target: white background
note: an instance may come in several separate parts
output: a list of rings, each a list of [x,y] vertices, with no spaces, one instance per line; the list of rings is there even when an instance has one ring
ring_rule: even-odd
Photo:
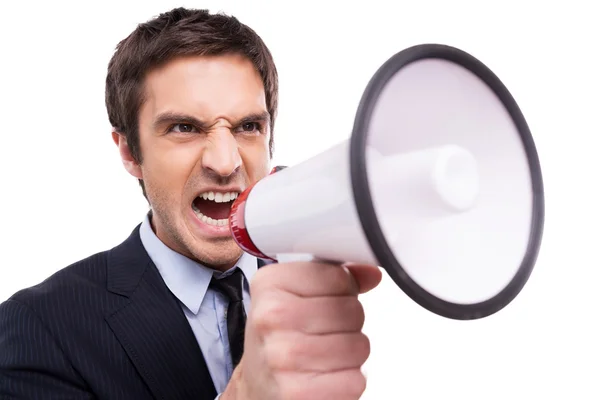
[[[546,192],[546,225],[543,245],[535,271],[523,292],[510,306],[490,318],[466,323],[444,319],[420,309],[386,278],[379,289],[363,298],[367,313],[366,329],[372,340],[372,355],[366,367],[370,381],[364,399],[600,399],[599,293],[600,241],[598,134],[599,48],[600,31],[591,1],[550,2],[524,1],[378,1],[352,2],[302,1],[135,1],[77,2],[41,1],[0,5],[0,135],[1,221],[0,302],[17,290],[36,283],[67,264],[120,243],[142,218],[147,208],[136,181],[124,171],[111,137],[104,106],[104,81],[107,64],[115,45],[139,23],[161,12],[180,5],[228,12],[254,28],[271,48],[280,73],[281,91],[280,114],[276,127],[276,163],[292,165],[349,136],[356,107],[366,83],[378,67],[394,53],[415,43],[434,42],[449,44],[470,52],[491,68],[509,88],[525,114],[535,138],[543,168]]]

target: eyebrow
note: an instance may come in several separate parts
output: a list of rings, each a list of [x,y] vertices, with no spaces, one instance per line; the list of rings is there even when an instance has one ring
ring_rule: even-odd
[[[170,112],[165,112],[158,115],[155,119],[153,125],[154,129],[158,129],[163,126],[167,125],[182,124],[191,124],[200,129],[205,129],[208,125],[207,123],[197,118],[190,115]],[[266,111],[249,114],[234,122],[236,126],[251,122],[262,122],[266,124],[270,123],[270,114]]]
[[[250,114],[244,117],[237,121],[238,122],[234,125],[240,125],[251,122],[262,122],[266,124],[270,124],[270,114],[266,111],[262,111],[264,112]]]
[[[153,125],[154,129],[157,130],[161,127],[166,125],[183,124],[191,124],[201,129],[206,127],[206,123],[190,115],[183,114],[170,112],[165,112],[158,115],[155,119]]]

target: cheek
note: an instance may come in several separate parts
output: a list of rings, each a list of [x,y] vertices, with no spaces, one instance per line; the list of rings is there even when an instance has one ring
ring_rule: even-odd
[[[197,146],[180,144],[176,146],[170,143],[152,146],[144,155],[144,162],[142,166],[144,173],[144,179],[152,187],[163,192],[163,195],[173,198],[180,198],[184,190],[184,188],[198,160],[199,155],[201,151]]]
[[[252,145],[240,146],[240,154],[247,174],[250,181],[254,182],[262,178],[268,174],[270,170],[270,161],[268,143],[253,143]]]

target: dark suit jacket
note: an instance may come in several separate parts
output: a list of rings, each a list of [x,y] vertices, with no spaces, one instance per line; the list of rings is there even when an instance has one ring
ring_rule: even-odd
[[[138,226],[124,242],[111,250],[99,253],[77,262],[56,273],[37,286],[22,290],[0,305],[0,399],[125,399],[132,400],[155,399],[175,400],[180,399],[213,400],[217,395],[200,348],[178,302],[168,289],[142,245]]]

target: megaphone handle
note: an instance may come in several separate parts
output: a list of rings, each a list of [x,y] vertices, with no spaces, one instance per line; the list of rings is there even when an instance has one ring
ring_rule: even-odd
[[[334,260],[330,260],[317,257],[311,254],[301,253],[286,253],[282,254],[277,254],[275,258],[278,263],[297,262],[314,262],[332,264],[343,264],[344,262]]]
[[[317,261],[312,254],[292,253],[286,253],[284,254],[277,254],[275,257],[278,263],[299,262],[310,262]]]

